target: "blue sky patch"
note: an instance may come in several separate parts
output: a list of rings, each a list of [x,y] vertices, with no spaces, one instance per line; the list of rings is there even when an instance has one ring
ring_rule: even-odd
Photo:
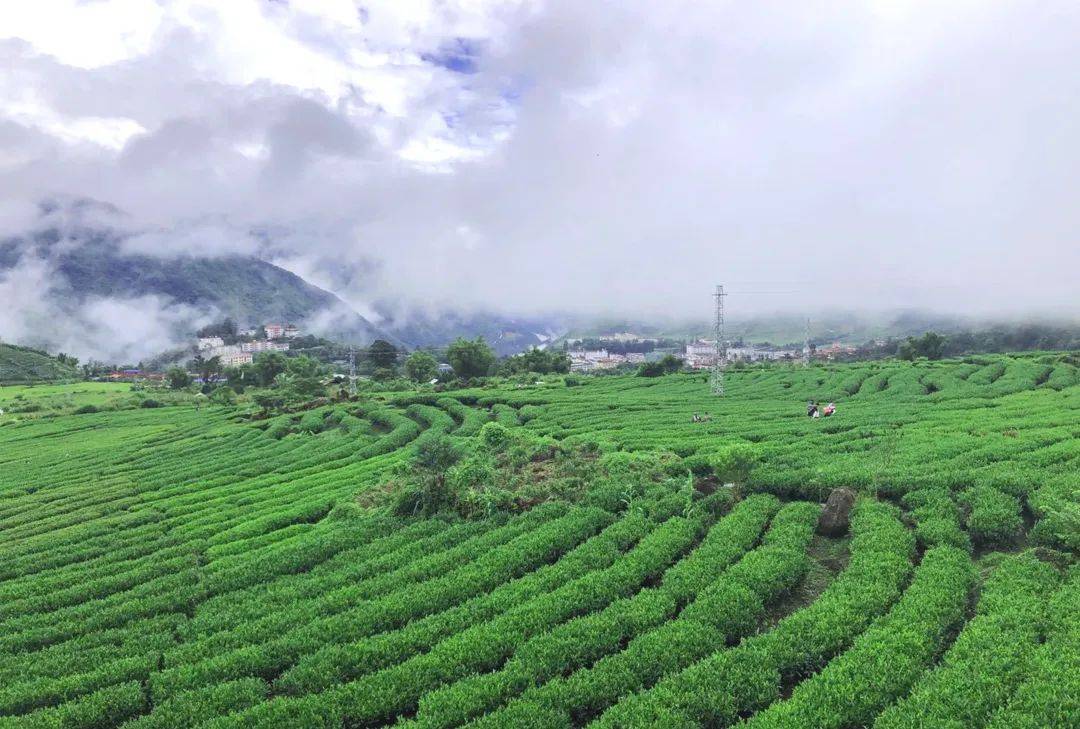
[[[425,61],[440,66],[457,73],[472,74],[477,72],[477,60],[480,54],[479,44],[472,40],[465,38],[457,38],[451,43],[443,46],[436,53],[425,53],[420,56]]]

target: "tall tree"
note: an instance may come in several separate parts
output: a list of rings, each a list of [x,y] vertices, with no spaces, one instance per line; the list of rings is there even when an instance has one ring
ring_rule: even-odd
[[[270,386],[274,381],[278,374],[285,371],[288,363],[286,357],[279,352],[273,351],[262,353],[256,357],[253,363],[256,376],[259,385],[265,387]]]
[[[213,356],[206,360],[203,367],[200,372],[204,383],[208,381],[215,376],[220,373],[222,369],[221,364],[221,358],[218,356]]]
[[[206,358],[199,354],[190,363],[190,368],[197,372],[204,383],[209,382],[212,377],[222,371],[221,364],[221,360],[219,356],[215,356]]]
[[[395,369],[398,353],[397,349],[388,341],[377,339],[370,345],[367,355],[369,361],[373,367],[377,369],[382,368]]]
[[[409,378],[417,382],[428,382],[438,374],[438,366],[437,362],[433,356],[427,352],[420,350],[411,353],[405,362],[405,371]]]
[[[166,375],[166,379],[171,389],[182,389],[190,385],[191,379],[187,371],[183,367],[174,366],[167,371]]]
[[[459,337],[447,348],[447,358],[457,376],[464,378],[482,377],[488,374],[495,360],[495,354],[481,336],[473,340],[468,340]]]

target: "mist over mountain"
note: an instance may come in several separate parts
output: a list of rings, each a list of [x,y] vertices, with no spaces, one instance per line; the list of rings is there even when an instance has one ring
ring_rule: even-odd
[[[1005,3],[738,3],[572,2],[567,0],[284,3],[259,0],[56,1],[0,4],[0,58],[8,71],[0,95],[0,236],[21,234],[40,199],[60,193],[109,201],[130,215],[129,251],[159,257],[251,256],[279,265],[337,296],[370,322],[388,309],[394,322],[494,313],[514,325],[555,311],[597,317],[708,317],[710,288],[717,283],[779,293],[730,300],[737,316],[841,310],[889,312],[913,307],[968,316],[1077,315],[1078,215],[1073,189],[1080,158],[1080,75],[1067,71],[1077,66],[1080,5],[1060,1],[1024,6]]]
[[[8,304],[0,315],[0,336],[20,343],[72,351],[104,359],[132,361],[190,339],[196,328],[210,321],[229,317],[246,327],[274,321],[294,322],[315,332],[346,342],[365,344],[377,337],[391,338],[331,293],[309,283],[293,273],[252,255],[227,253],[210,257],[195,248],[191,254],[177,249],[162,254],[140,251],[137,240],[142,233],[123,228],[123,213],[110,205],[87,200],[43,203],[37,225],[29,232],[0,241],[0,293]]]
[[[403,313],[393,300],[372,301],[364,308],[379,320],[374,324],[332,292],[311,283],[295,273],[255,255],[234,252],[217,240],[209,250],[198,233],[140,230],[116,207],[89,199],[44,201],[34,226],[25,233],[0,240],[0,294],[9,305],[0,314],[0,337],[19,343],[62,350],[107,360],[134,361],[191,340],[194,331],[205,323],[229,317],[243,327],[275,321],[296,323],[306,332],[362,346],[380,337],[405,347],[444,346],[458,336],[486,338],[499,354],[510,354],[547,342],[555,335],[550,318],[518,319],[492,313],[443,311]],[[184,234],[191,238],[190,248],[155,249],[154,242],[164,235],[174,239]],[[279,257],[290,253],[268,238],[267,251]]]
[[[6,341],[113,361],[136,361],[188,343],[200,326],[229,316],[243,327],[274,321],[297,323],[305,332],[363,346],[380,337],[407,348],[444,346],[457,337],[483,337],[499,355],[509,355],[564,338],[622,332],[689,339],[711,336],[709,291],[700,292],[700,316],[649,315],[640,317],[609,317],[562,311],[523,316],[488,308],[425,307],[406,297],[395,299],[369,281],[381,275],[378,269],[306,267],[290,237],[224,229],[219,225],[191,224],[179,229],[144,229],[118,208],[91,199],[55,199],[41,202],[36,220],[23,233],[0,240],[0,296],[7,304],[0,313],[0,337]],[[734,340],[786,344],[802,342],[808,322],[812,340],[857,343],[880,338],[917,335],[930,329],[945,333],[1024,323],[1024,317],[975,316],[913,308],[881,311],[826,310],[808,302],[802,312],[760,313],[737,292],[729,297],[727,333]],[[1058,321],[1075,327],[1075,317],[1039,318],[1032,321]],[[255,250],[243,239],[247,237],[259,240]],[[171,243],[162,250],[156,244],[163,238]],[[297,271],[316,279],[318,286]]]

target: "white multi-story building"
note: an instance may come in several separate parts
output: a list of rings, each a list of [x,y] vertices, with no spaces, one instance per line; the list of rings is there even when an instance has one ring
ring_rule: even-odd
[[[694,369],[699,369],[711,367],[716,361],[715,341],[699,340],[695,342],[687,344],[685,348],[685,361],[687,366]]]
[[[215,336],[211,337],[199,337],[197,341],[197,347],[200,351],[212,349],[218,347],[224,346],[224,340],[220,337]]]
[[[574,350],[567,353],[571,363],[571,372],[588,372],[596,370],[611,369],[631,361],[627,355],[609,353],[605,348],[601,350]],[[641,359],[636,361],[644,361],[644,355],[638,355]]]
[[[728,360],[739,360],[751,362],[760,361],[773,361],[798,357],[798,352],[793,350],[760,349],[752,347],[728,347],[727,352]]]
[[[241,351],[255,353],[266,351],[286,351],[290,349],[290,344],[287,342],[279,342],[268,340],[256,340],[254,341],[240,343]]]
[[[237,351],[221,356],[221,365],[228,367],[234,367],[252,363],[254,358],[252,352]]]
[[[241,345],[237,344],[232,345],[223,345],[213,347],[203,352],[203,357],[218,357],[222,359],[223,362],[226,357],[242,352]]]
[[[647,338],[631,332],[620,332],[611,334],[601,335],[597,338],[601,341],[606,341],[623,343],[636,342],[650,342],[654,343],[658,341],[656,338]]]
[[[591,361],[593,362],[609,358],[609,353],[607,349],[602,349],[598,350],[577,350],[569,352],[568,353],[571,359],[577,358],[586,361]]]
[[[265,329],[267,339],[274,339],[282,337],[285,334],[286,326],[279,323],[269,323],[264,325],[264,331]]]

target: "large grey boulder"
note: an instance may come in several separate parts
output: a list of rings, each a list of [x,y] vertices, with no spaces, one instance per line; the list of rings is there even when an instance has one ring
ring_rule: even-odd
[[[818,535],[833,537],[843,536],[849,530],[850,514],[856,499],[855,492],[847,488],[836,488],[830,493],[818,521],[817,531]]]

